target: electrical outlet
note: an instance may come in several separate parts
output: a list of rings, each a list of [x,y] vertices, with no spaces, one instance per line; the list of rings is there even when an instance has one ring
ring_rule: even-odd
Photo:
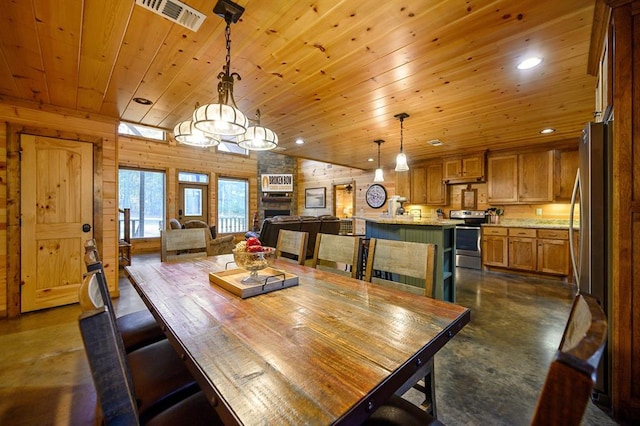
[[[537,216],[541,216],[542,214],[542,208],[536,208],[536,214]]]

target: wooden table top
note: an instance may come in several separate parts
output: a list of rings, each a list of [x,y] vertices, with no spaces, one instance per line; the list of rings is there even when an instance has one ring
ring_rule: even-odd
[[[232,261],[231,254],[178,262],[142,263],[126,267],[130,280],[156,318],[166,327],[167,335],[226,424],[304,424],[359,423],[412,377],[451,338],[470,321],[470,310],[461,306],[400,291],[276,259],[274,267],[299,276],[299,285],[246,299],[242,299],[210,282],[208,273],[224,270],[226,263]]]

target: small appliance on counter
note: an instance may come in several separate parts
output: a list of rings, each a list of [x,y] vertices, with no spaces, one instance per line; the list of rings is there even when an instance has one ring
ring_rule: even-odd
[[[390,197],[388,204],[388,213],[390,216],[403,215],[405,211],[403,207],[403,203],[407,201],[406,197],[397,195],[395,195]]]
[[[456,225],[456,266],[474,269],[481,269],[481,224],[487,222],[487,212],[479,210],[450,210],[450,219],[463,219],[465,223]]]

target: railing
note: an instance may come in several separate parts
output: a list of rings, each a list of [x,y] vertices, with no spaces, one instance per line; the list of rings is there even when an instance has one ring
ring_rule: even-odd
[[[127,243],[131,243],[131,226],[130,211],[129,207],[124,209],[119,209],[119,215],[121,218],[119,221],[119,231],[118,229],[119,239],[123,240]]]
[[[235,216],[231,217],[220,217],[218,220],[219,224],[219,228],[217,229],[217,233],[232,233],[245,232],[248,230],[247,219],[245,216]]]

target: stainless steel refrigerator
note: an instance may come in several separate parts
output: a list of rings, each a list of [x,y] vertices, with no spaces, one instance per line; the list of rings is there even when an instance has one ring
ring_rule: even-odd
[[[606,123],[589,123],[582,132],[579,150],[579,166],[574,187],[570,212],[570,237],[571,257],[579,292],[594,295],[598,300],[609,318],[611,289],[609,284],[611,272],[611,211],[612,207],[611,196],[612,178],[611,174],[612,132],[613,121]],[[610,359],[610,345],[607,346],[599,368],[597,381],[592,397],[593,401],[602,407],[610,407],[610,374],[611,370]],[[573,226],[579,217],[578,243],[574,244]],[[579,206],[579,214],[575,213]]]

